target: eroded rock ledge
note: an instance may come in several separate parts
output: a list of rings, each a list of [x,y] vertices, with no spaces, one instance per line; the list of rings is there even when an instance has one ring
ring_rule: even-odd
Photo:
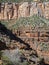
[[[22,17],[28,17],[34,15],[40,16],[45,18],[48,19],[49,19],[49,2],[42,2],[44,3],[38,2],[40,3],[35,2],[27,3],[29,2],[24,2],[22,3],[0,3],[0,20],[5,20],[10,19],[8,20],[12,19],[16,19]]]

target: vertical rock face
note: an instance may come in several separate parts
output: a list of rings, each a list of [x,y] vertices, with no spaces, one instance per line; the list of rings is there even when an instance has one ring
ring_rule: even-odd
[[[3,19],[4,17],[4,8],[5,6],[3,2],[0,7],[1,7],[0,15],[0,19]]]
[[[28,2],[25,2],[19,6],[18,15],[18,17],[25,17],[29,16],[29,6]]]
[[[18,18],[18,9],[19,5],[16,3],[17,4],[13,3],[13,15],[12,19],[14,19]]]
[[[35,15],[39,14],[38,13],[37,7],[37,3],[35,2],[34,4],[32,1],[30,9],[30,16]]]
[[[37,4],[38,10],[38,15],[42,17],[44,16],[44,7],[43,3],[39,3]]]
[[[45,2],[43,3],[39,2],[39,3],[34,2],[28,3],[29,2],[24,2],[22,3],[0,3],[0,20],[5,19],[3,20],[10,19],[16,19],[22,17],[27,17],[31,16],[36,15],[43,17],[46,17],[44,18],[49,19],[49,2]]]
[[[7,3],[5,3],[4,15],[4,18],[6,21],[7,17]]]
[[[45,3],[45,10],[44,15],[45,13],[44,17],[47,19],[49,19],[49,3]]]
[[[7,18],[10,19],[13,17],[13,8],[12,3],[8,3],[7,8]]]

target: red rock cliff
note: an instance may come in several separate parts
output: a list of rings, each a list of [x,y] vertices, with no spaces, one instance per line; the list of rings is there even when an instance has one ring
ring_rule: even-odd
[[[49,2],[40,3],[42,2],[38,3],[34,2],[28,3],[29,2],[25,2],[21,3],[0,3],[0,20],[4,19],[2,20],[11,19],[16,19],[20,17],[27,17],[31,16],[36,15],[43,17],[46,17],[44,18],[49,19]]]

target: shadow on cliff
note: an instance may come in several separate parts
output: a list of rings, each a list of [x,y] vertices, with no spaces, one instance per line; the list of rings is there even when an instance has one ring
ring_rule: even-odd
[[[29,44],[24,42],[23,40],[18,37],[15,36],[12,32],[13,31],[11,31],[5,27],[6,26],[0,23],[0,33],[3,35],[9,36],[10,40],[14,40],[21,43],[22,44],[26,45],[26,46],[28,50],[31,49]]]
[[[3,50],[8,49],[8,48],[5,43],[0,40],[0,50]]]

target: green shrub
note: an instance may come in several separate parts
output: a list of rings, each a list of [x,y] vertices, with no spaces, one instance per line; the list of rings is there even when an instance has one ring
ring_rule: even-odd
[[[17,3],[27,1],[29,2],[34,0],[0,0],[0,2],[19,2]]]
[[[13,65],[13,64],[8,57],[4,56],[2,56],[3,65]]]

